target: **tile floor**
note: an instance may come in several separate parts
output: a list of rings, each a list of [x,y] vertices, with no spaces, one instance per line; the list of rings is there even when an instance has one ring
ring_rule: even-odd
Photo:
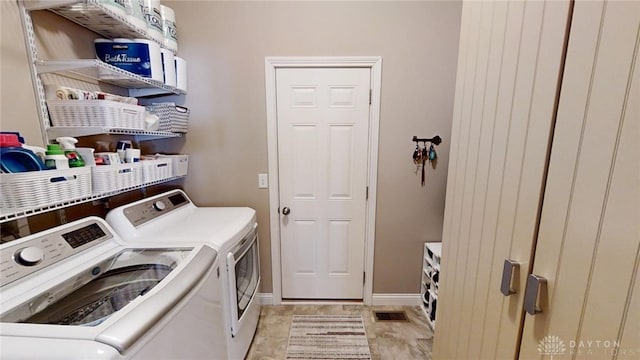
[[[373,360],[410,359],[431,359],[431,350],[433,333],[427,322],[423,310],[418,306],[374,306],[352,305],[278,305],[276,306],[263,306],[261,312],[257,330],[250,349],[247,355],[247,360],[278,360],[285,359],[290,324],[293,315],[343,315],[358,314],[363,316],[371,354]],[[404,310],[409,320],[404,322],[394,321],[375,321],[374,311],[393,311]]]

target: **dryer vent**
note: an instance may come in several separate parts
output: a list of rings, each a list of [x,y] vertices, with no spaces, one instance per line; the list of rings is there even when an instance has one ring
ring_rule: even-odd
[[[405,311],[374,311],[375,320],[378,321],[408,321],[408,319]]]

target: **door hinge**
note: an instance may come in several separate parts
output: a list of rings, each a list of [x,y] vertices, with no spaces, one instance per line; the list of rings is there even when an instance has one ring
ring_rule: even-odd
[[[373,104],[372,103],[372,89],[370,89],[369,94],[369,105]]]
[[[363,286],[365,284],[366,274],[366,272],[363,272]]]
[[[369,188],[367,185],[366,190],[366,199],[364,200],[368,200],[369,196]]]

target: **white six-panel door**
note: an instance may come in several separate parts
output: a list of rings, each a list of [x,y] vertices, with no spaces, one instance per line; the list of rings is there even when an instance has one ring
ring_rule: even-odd
[[[280,207],[282,298],[297,299],[362,299],[365,246],[365,223],[368,147],[370,68],[277,68],[276,73],[276,86],[278,141],[278,158]]]

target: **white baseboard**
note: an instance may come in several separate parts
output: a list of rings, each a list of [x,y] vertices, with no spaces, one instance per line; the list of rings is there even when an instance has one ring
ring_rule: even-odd
[[[257,293],[256,295],[259,303],[262,305],[273,305],[273,294],[271,293]]]
[[[421,305],[421,294],[372,294],[372,305],[387,305],[410,306]],[[257,299],[261,305],[273,305],[273,293],[257,293]],[[315,304],[331,304],[334,302],[306,302],[304,303]]]
[[[410,306],[416,306],[421,304],[421,294],[385,294],[387,293],[375,294],[375,292],[372,296],[372,305],[387,305]]]

